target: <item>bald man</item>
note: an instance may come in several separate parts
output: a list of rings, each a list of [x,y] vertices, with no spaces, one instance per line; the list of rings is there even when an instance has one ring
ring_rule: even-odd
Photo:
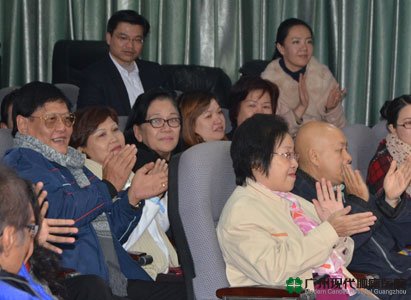
[[[292,192],[308,200],[316,199],[316,190],[315,183],[323,178],[330,180],[333,185],[343,187],[342,183],[346,183],[343,192],[345,206],[351,206],[351,213],[355,213],[367,211],[372,211],[378,218],[374,226],[367,232],[351,236],[355,243],[354,255],[349,267],[353,271],[367,272],[377,274],[382,278],[403,278],[409,280],[411,276],[411,257],[398,254],[399,249],[391,233],[385,226],[379,207],[387,213],[393,215],[397,214],[402,208],[400,196],[408,185],[411,175],[405,168],[396,169],[395,163],[391,166],[388,179],[384,183],[385,195],[381,194],[378,199],[370,198],[367,187],[358,170],[353,171],[350,164],[352,159],[349,153],[346,137],[340,129],[328,123],[313,121],[302,126],[298,131],[295,142],[295,151],[300,155],[296,181]],[[382,295],[376,295],[383,298]]]

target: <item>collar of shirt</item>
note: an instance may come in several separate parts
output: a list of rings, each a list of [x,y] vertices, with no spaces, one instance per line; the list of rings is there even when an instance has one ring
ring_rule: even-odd
[[[130,66],[131,72],[117,62],[110,53],[108,54],[119,72],[127,91],[128,96],[131,108],[133,106],[137,98],[140,94],[144,93],[144,88],[141,81],[138,67],[135,61]]]
[[[139,74],[139,70],[137,65],[135,61],[133,61],[133,62],[130,66],[131,71],[119,64],[111,54],[110,52],[109,55],[114,64],[118,70],[122,75],[131,76],[137,74],[137,75]]]

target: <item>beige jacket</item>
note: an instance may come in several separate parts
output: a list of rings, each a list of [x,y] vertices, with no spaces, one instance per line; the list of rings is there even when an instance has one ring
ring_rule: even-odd
[[[330,255],[334,246],[339,253],[346,249],[344,258],[347,266],[351,260],[355,242],[350,238],[339,238],[332,226],[328,222],[324,222],[304,236],[300,229],[294,222],[291,217],[288,201],[281,198],[263,186],[251,180],[247,180],[247,185],[243,187],[238,186],[227,202],[222,212],[217,229],[218,238],[226,265],[226,275],[231,286],[267,285],[284,286],[286,281],[289,277],[300,277],[305,284],[305,279],[312,279],[312,269],[323,264]],[[312,203],[297,196],[303,210],[308,216],[320,222]],[[345,268],[344,273],[349,278],[354,278]],[[313,290],[312,281],[308,281],[308,288]]]
[[[330,91],[338,84],[329,69],[324,65],[319,63],[313,56],[307,66],[306,72],[307,84],[307,88],[309,96],[309,105],[303,117],[303,123],[313,120],[321,120],[331,123],[340,128],[344,127],[346,123],[343,107],[340,102],[333,110],[326,113],[325,107]],[[297,125],[293,110],[299,105],[299,99],[298,82],[285,73],[279,64],[279,58],[269,64],[261,75],[261,77],[274,83],[279,87],[280,92],[276,114],[284,117],[288,121],[290,132],[293,136],[301,125]]]

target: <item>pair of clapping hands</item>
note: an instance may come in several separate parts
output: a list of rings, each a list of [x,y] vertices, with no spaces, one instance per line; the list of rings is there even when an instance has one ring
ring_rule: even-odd
[[[299,96],[299,105],[294,110],[294,114],[300,118],[304,115],[305,112],[308,107],[310,101],[306,83],[306,74],[300,74],[298,86]],[[346,94],[346,89],[341,89],[339,84],[335,84],[335,86],[331,89],[327,98],[327,101],[324,108],[327,113],[339,105],[342,101]]]
[[[371,226],[375,223],[376,219],[372,212],[365,212],[348,215],[351,209],[350,205],[344,208],[342,201],[342,193],[340,187],[337,187],[337,191],[336,195],[330,181],[326,181],[325,179],[321,179],[321,181],[316,183],[316,187],[318,199],[313,199],[314,206],[321,221],[328,221],[336,231],[339,236],[350,236],[359,233],[369,231]],[[397,164],[395,160],[392,162],[384,180],[384,189],[387,202],[391,205],[395,207],[399,200],[401,195],[409,185],[411,181],[411,157],[397,169]],[[361,176],[360,172],[352,169],[351,165],[347,164],[343,166],[343,178],[348,194],[352,194],[366,201],[370,200],[368,188]]]
[[[138,204],[141,200],[160,195],[164,193],[168,188],[168,163],[163,159],[157,159],[157,161],[148,163],[139,169],[138,169],[133,178],[129,189],[128,194],[130,204],[134,206]],[[111,153],[107,156],[103,164],[103,178],[113,184],[117,191],[121,191],[129,177],[135,164],[136,160],[137,149],[135,145],[125,145],[118,154]]]
[[[313,199],[313,203],[317,213],[321,221],[328,221],[340,237],[350,236],[359,233],[369,231],[371,226],[375,223],[376,219],[372,212],[365,212],[348,215],[351,210],[351,206],[344,207],[342,200],[342,194],[341,189],[338,185],[336,194],[331,183],[323,178],[318,182],[316,182],[317,199]]]
[[[395,207],[399,200],[401,195],[409,185],[411,181],[411,157],[397,168],[397,163],[394,159],[391,163],[390,167],[384,179],[383,186],[385,194],[385,197],[388,203]],[[343,178],[348,194],[352,194],[366,201],[369,201],[369,193],[368,188],[361,176],[360,172],[357,170],[353,171],[351,165],[343,165]]]
[[[168,188],[168,165],[164,159],[157,159],[157,161],[148,163],[138,169],[133,178],[128,193],[129,201],[131,205],[136,206],[141,200],[160,195],[164,193]],[[37,238],[40,245],[54,252],[61,254],[62,250],[51,243],[74,243],[76,238],[67,235],[76,234],[78,230],[74,225],[75,221],[71,219],[55,219],[45,218],[48,208],[48,203],[46,200],[47,192],[42,189],[44,184],[40,182],[35,185],[35,191],[38,195],[38,201],[41,208],[41,229]],[[127,145],[117,154],[112,153],[106,158],[103,164],[103,178],[109,181],[118,191],[122,190],[131,173],[133,167],[136,161],[137,148],[133,145]]]

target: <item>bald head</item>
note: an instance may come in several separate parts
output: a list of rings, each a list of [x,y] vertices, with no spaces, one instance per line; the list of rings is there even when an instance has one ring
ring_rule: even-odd
[[[344,135],[338,128],[331,124],[324,122],[316,121],[312,121],[307,123],[300,127],[299,131],[297,133],[295,143],[295,149],[297,153],[299,153],[300,157],[299,164],[309,164],[309,153],[311,149],[322,149],[325,143],[326,147],[330,140],[332,140],[335,135]]]
[[[298,131],[295,142],[295,150],[300,155],[299,164],[300,169],[311,175],[313,177],[318,180],[323,177],[334,184],[338,184],[342,183],[342,168],[343,164],[351,163],[351,157],[347,151],[347,142],[344,134],[340,129],[329,123],[317,121],[313,121],[305,124]]]

